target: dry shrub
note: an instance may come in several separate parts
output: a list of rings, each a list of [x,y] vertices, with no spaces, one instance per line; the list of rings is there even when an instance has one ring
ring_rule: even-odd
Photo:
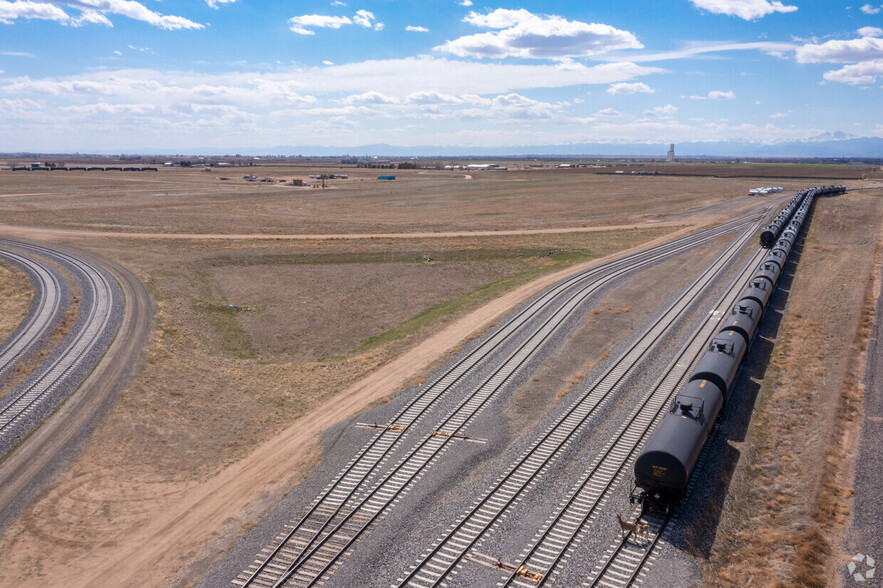
[[[793,581],[795,585],[802,586],[824,588],[827,582],[826,563],[832,551],[831,545],[822,532],[817,528],[813,528],[800,535],[797,539],[798,548]]]

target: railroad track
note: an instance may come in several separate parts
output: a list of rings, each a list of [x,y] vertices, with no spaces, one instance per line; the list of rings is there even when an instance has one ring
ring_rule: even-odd
[[[753,217],[724,225],[584,272],[564,281],[543,294],[415,398],[385,425],[378,426],[379,431],[313,503],[305,516],[278,535],[272,546],[266,546],[251,565],[232,582],[242,586],[313,585],[333,569],[361,535],[444,451],[452,440],[465,437],[464,430],[520,367],[535,353],[562,322],[591,294],[620,276],[745,226],[754,221]],[[521,335],[531,321],[542,323],[529,335],[527,342],[521,345],[442,421],[378,481],[380,469],[418,421],[425,417],[431,407],[496,349],[516,334]],[[562,305],[548,319],[539,316],[554,303]]]
[[[595,566],[587,582],[582,585],[587,587],[602,586],[606,588],[619,588],[633,585],[637,582],[641,573],[647,570],[647,563],[655,557],[657,545],[660,545],[662,535],[672,517],[672,513],[657,512],[646,512],[642,514],[640,510],[631,516],[638,524],[647,525],[647,533],[639,536],[630,532],[612,545],[605,554],[603,562]]]
[[[14,241],[3,241],[3,246],[12,247],[26,255],[41,256],[62,264],[74,274],[82,292],[80,314],[73,330],[61,344],[61,351],[53,354],[27,379],[4,399],[0,411],[0,444],[9,439],[6,446],[17,438],[23,437],[34,423],[25,422],[37,407],[53,398],[60,402],[61,386],[70,385],[69,393],[79,384],[70,381],[71,376],[81,368],[89,367],[85,363],[110,328],[114,305],[122,302],[115,298],[115,292],[110,280],[95,266],[65,252],[34,244]]]
[[[643,359],[663,340],[677,321],[688,314],[696,301],[701,299],[710,285],[714,283],[753,236],[756,225],[747,230],[694,281],[682,296],[678,297],[666,310],[597,380],[595,384],[581,393],[570,406],[519,458],[470,509],[421,559],[404,578],[399,578],[399,585],[416,587],[435,586],[443,582],[480,543],[485,536],[542,478],[573,441],[585,433],[592,422],[592,418],[628,377],[642,370]],[[523,575],[532,573],[532,568],[519,567],[512,568]]]
[[[0,257],[23,269],[28,274],[35,289],[35,294],[28,313],[24,321],[4,344],[0,345],[0,382],[12,366],[23,357],[31,353],[59,316],[62,305],[61,277],[56,269],[39,259],[29,257],[8,249],[0,249]]]
[[[641,400],[572,489],[517,562],[518,569],[530,570],[534,574],[531,578],[511,573],[501,585],[531,588],[544,585],[559,574],[581,538],[595,521],[614,488],[626,477],[639,451],[663,417],[675,393],[686,381],[717,330],[721,319],[726,316],[766,253],[758,250],[751,258],[731,287],[717,303],[712,316],[718,319],[706,321],[695,336],[684,346],[667,368],[665,373]],[[629,550],[619,549],[615,552],[622,555],[607,568],[625,567],[630,556]],[[610,585],[611,580],[607,579],[604,585]]]

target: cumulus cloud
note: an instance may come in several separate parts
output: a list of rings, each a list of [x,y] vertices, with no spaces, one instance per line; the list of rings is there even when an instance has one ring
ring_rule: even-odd
[[[791,115],[792,111],[788,110],[790,111],[776,113],[772,114],[769,118],[774,119],[785,118]]]
[[[86,24],[100,24],[109,27],[113,26],[106,14],[118,15],[150,24],[166,30],[193,29],[203,29],[203,25],[179,16],[163,15],[150,10],[143,5],[133,0],[58,0],[47,2],[36,2],[29,0],[18,0],[11,2],[7,0],[0,0],[0,23],[10,24],[19,19],[35,19],[55,21],[65,25],[77,27]],[[59,6],[76,10],[80,13],[72,16]]]
[[[492,29],[494,31],[465,36],[447,42],[435,49],[463,57],[479,57],[500,58],[513,57],[547,59],[561,59],[590,56],[614,50],[643,48],[643,46],[632,33],[603,24],[569,21],[559,16],[549,15],[536,15],[526,10],[497,9],[485,15],[472,11],[462,21],[481,28]]]
[[[421,26],[415,26],[409,25],[405,27],[405,30],[411,32],[429,32],[429,29],[425,27]]]
[[[606,108],[596,112],[593,116],[599,117],[612,118],[624,116],[622,113],[612,108]]]
[[[833,70],[825,73],[823,76],[826,81],[841,83],[852,85],[869,85],[876,82],[877,77],[883,76],[883,59],[878,59],[855,64],[848,65],[838,70]]]
[[[881,68],[883,61],[883,38],[879,38],[883,33],[882,29],[875,27],[864,27],[858,30],[862,38],[847,40],[833,40],[818,44],[806,44],[796,49],[795,58],[800,63],[832,63],[851,64],[839,69],[826,72],[823,76],[826,81],[855,85],[867,85],[875,83],[877,77],[883,75]]]
[[[352,19],[346,16],[328,16],[315,14],[296,16],[289,19],[290,30],[301,35],[315,35],[314,28],[322,28],[339,29],[344,26],[354,24],[367,28],[372,28],[377,31],[381,31],[384,27],[383,23],[374,23],[375,16],[372,12],[365,10],[358,10]]]
[[[236,0],[205,0],[207,5],[212,8],[218,9],[221,4],[226,4],[236,2]]]
[[[347,96],[340,101],[344,104],[398,104],[399,102],[396,98],[388,96],[376,91],[370,91],[359,94]]]
[[[656,91],[643,82],[638,82],[630,83],[622,82],[613,84],[606,90],[607,93],[616,95],[618,94],[625,95],[641,93],[653,93]]]
[[[645,110],[643,114],[653,117],[664,118],[672,118],[676,114],[678,110],[676,106],[668,104],[664,106],[658,106],[648,110]]]
[[[474,3],[470,0],[463,0],[458,4],[461,6],[467,7],[471,7],[473,4]]]
[[[733,91],[725,91],[715,90],[710,92],[706,95],[693,95],[689,96],[689,99],[694,100],[703,100],[710,99],[714,100],[727,99],[735,99],[735,95]]]
[[[797,48],[795,53],[798,63],[818,63],[822,62],[837,63],[849,63],[866,61],[883,58],[883,39],[868,37],[863,37],[855,40],[834,40],[819,44],[808,44]]]
[[[353,24],[351,19],[345,16],[328,16],[313,14],[307,15],[296,16],[289,19],[290,29],[294,32],[303,35],[315,35],[316,32],[306,27],[321,28],[327,28],[338,29],[345,25]]]
[[[368,28],[372,28],[372,21],[376,18],[372,12],[362,9],[364,10],[358,10],[356,14],[353,18],[353,22],[358,25]]]
[[[798,6],[785,5],[777,0],[770,1],[766,0],[690,0],[695,6],[713,13],[739,17],[745,20],[752,20],[766,16],[773,13],[790,13],[798,10]]]
[[[865,14],[870,15],[874,15],[879,13],[883,10],[883,6],[877,7],[870,4],[865,4],[859,9]]]

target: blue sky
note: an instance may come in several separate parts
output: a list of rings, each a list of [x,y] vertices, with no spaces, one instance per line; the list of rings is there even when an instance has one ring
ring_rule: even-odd
[[[883,0],[871,4],[797,0],[702,0],[523,2],[354,0],[286,3],[255,0],[0,0],[0,151],[133,151],[147,148],[181,152],[200,147],[260,149],[283,145],[357,146],[380,143],[404,146],[480,147],[584,143],[649,143],[739,141],[765,144],[808,139],[839,131],[856,136],[883,137]]]

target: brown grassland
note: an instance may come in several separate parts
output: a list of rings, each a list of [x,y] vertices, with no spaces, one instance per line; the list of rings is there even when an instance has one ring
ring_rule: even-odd
[[[19,269],[4,261],[0,261],[0,341],[5,341],[15,330],[27,314],[33,297],[32,285],[28,277]]]
[[[333,412],[342,392],[373,373],[507,294],[529,295],[539,278],[596,262],[600,258],[759,209],[771,201],[744,196],[749,188],[770,183],[756,178],[605,176],[572,170],[476,173],[396,171],[396,182],[376,181],[377,170],[346,170],[350,179],[329,181],[327,190],[242,181],[243,168],[222,171],[164,170],[154,173],[0,172],[0,232],[70,244],[100,253],[130,267],[147,285],[156,302],[154,328],[142,364],[112,410],[101,420],[89,445],[61,478],[0,534],[1,585],[88,585],[99,569],[121,559],[158,512],[174,517],[176,509],[321,407]],[[830,533],[849,511],[843,471],[824,467],[833,457],[804,470],[819,514],[791,512],[803,485],[792,482],[787,493],[768,489],[819,451],[805,452],[800,432],[812,433],[820,451],[849,451],[833,433],[844,418],[854,425],[860,413],[841,414],[824,394],[805,399],[800,387],[774,385],[824,372],[828,387],[845,391],[844,402],[861,403],[857,389],[845,385],[861,361],[860,317],[871,269],[867,263],[877,247],[880,206],[879,191],[825,202],[817,211],[758,407],[757,434],[746,441],[745,479],[753,498],[727,508],[746,517],[723,518],[709,568],[725,583],[743,578],[725,562],[752,556],[758,565],[752,577],[794,579],[799,549],[821,530],[830,551],[837,541]],[[615,334],[640,321],[659,302],[650,285],[688,279],[680,272],[691,260],[680,259],[621,288],[586,319],[582,334],[595,355],[570,354],[546,363],[508,416],[526,430],[538,417],[532,402],[551,407],[616,343]],[[217,529],[190,530],[175,556],[151,562],[149,585],[188,585],[262,512],[308,473],[320,457],[319,437],[313,436],[294,470],[254,481],[253,495]],[[765,517],[784,516],[805,539],[774,554],[775,565],[764,566],[758,552],[770,534],[741,527],[739,521]],[[401,376],[399,385],[370,392],[376,403],[417,379],[506,309],[461,329],[461,339],[437,346],[433,361]],[[19,272],[0,265],[0,285],[12,289],[10,317],[28,308],[28,280]],[[765,413],[797,399],[805,403],[789,428]],[[795,360],[814,336],[832,353],[815,353],[811,370]],[[252,172],[290,180],[314,172],[295,167]],[[814,409],[829,415],[824,432],[807,424]],[[550,233],[468,235],[467,231],[517,231],[543,228]],[[836,279],[859,284],[845,306]],[[358,239],[320,237],[353,233],[384,236]],[[789,190],[808,186],[807,180],[780,180]],[[277,239],[222,238],[226,234],[281,237]],[[390,233],[436,233],[418,238],[396,238]],[[825,314],[810,311],[820,295],[826,306]],[[838,239],[855,244],[850,250],[837,247]],[[596,231],[588,229],[621,226],[633,228]],[[16,326],[2,323],[0,336]],[[763,464],[780,467],[773,476]]]

